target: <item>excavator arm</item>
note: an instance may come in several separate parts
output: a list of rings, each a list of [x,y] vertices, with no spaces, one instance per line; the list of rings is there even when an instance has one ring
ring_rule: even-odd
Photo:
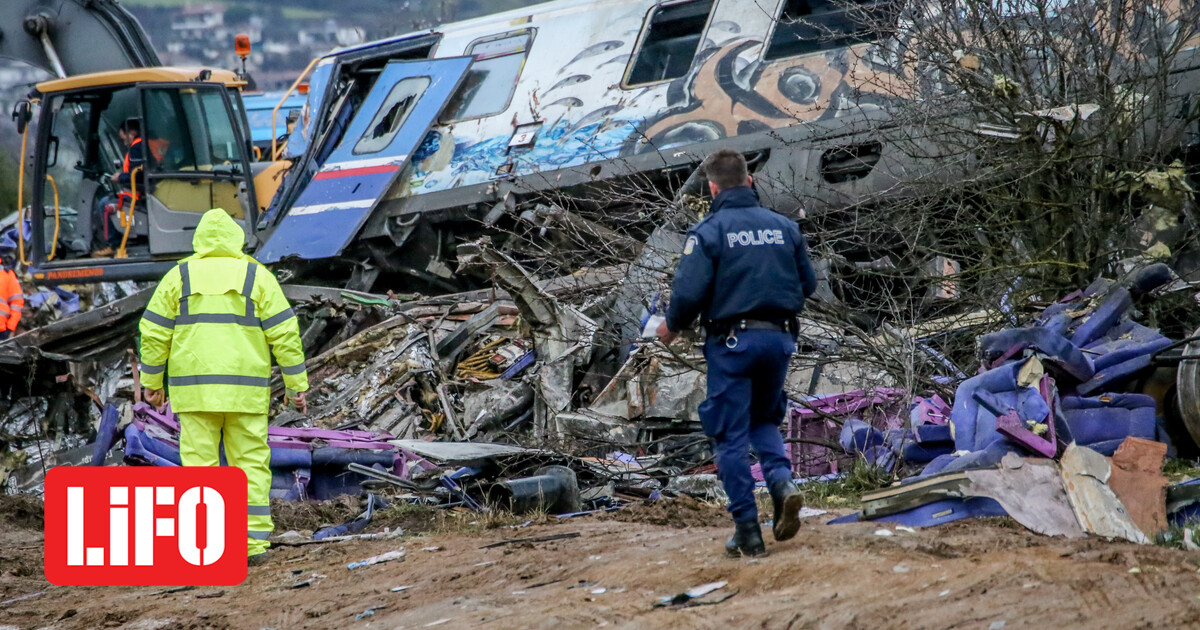
[[[60,77],[103,71],[161,65],[156,52],[136,18],[114,0],[1,0],[0,5],[0,56],[20,60]]]

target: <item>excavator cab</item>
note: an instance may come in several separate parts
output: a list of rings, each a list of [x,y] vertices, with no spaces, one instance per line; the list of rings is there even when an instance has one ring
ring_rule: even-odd
[[[35,281],[45,283],[159,278],[179,258],[191,253],[193,233],[204,211],[223,207],[253,237],[258,211],[253,175],[262,165],[255,165],[237,75],[229,71],[176,68],[139,68],[75,76],[39,83],[32,95],[35,122],[24,133],[33,135],[32,188],[28,229],[21,234],[21,251]]]

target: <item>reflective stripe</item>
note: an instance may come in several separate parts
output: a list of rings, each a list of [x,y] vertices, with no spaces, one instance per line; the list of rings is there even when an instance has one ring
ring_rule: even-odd
[[[188,299],[191,295],[190,278],[188,270],[188,263],[185,262],[179,265],[182,284],[180,302],[180,315],[189,315]]]
[[[190,275],[187,262],[179,265],[182,282],[182,286],[180,302],[180,314],[174,322],[179,325],[188,325],[206,323],[222,324],[229,323],[250,327],[261,327],[262,323],[254,313],[254,304],[250,297],[252,291],[256,273],[257,263],[249,263],[242,293],[246,300],[244,315],[239,315],[223,313],[212,313],[190,314],[188,303],[188,299],[191,294]]]
[[[231,375],[197,375],[193,376],[173,376],[168,378],[170,386],[211,385],[237,385],[263,387],[269,387],[269,378]]]
[[[306,366],[305,362],[300,362],[302,363],[292,366],[281,366],[280,368],[283,375],[298,375],[306,372]]]
[[[256,540],[268,540],[271,533],[270,531],[260,531],[248,530],[248,538]]]
[[[295,317],[294,311],[289,307],[283,311],[262,321],[262,329],[270,329],[277,325]]]
[[[155,375],[164,372],[166,366],[165,364],[159,365],[141,364],[140,368],[140,372],[144,374]]]
[[[255,313],[254,307],[254,303],[252,299],[252,293],[255,280],[256,270],[258,265],[253,262],[248,263],[247,271],[242,293],[245,299],[245,316],[248,318],[254,317]]]
[[[165,328],[172,329],[176,324],[176,320],[171,319],[153,312],[152,310],[146,309],[143,314],[143,319]]]
[[[14,300],[19,299],[23,301],[24,297],[23,293],[18,293],[5,298],[8,300]]]
[[[268,506],[248,505],[248,515],[253,516],[271,516],[270,507]]]
[[[231,314],[221,314],[204,313],[196,314],[180,315],[176,320],[177,325],[188,325],[202,323],[233,323],[256,328],[260,326],[260,320],[256,317]]]

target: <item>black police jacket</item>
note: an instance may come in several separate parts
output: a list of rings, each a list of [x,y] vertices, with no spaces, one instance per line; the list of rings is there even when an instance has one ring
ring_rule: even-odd
[[[724,322],[741,319],[780,321],[792,317],[803,309],[805,301],[817,289],[817,281],[807,251],[806,241],[795,222],[778,213],[760,206],[756,192],[748,186],[723,190],[713,201],[710,214],[689,232],[672,286],[671,298],[666,317],[669,329],[677,332],[690,327],[698,315],[705,322]]]

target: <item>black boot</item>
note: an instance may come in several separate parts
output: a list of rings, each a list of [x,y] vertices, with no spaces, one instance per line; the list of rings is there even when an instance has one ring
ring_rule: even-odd
[[[789,480],[774,484],[769,488],[774,508],[773,534],[776,541],[784,541],[793,538],[800,528],[799,513],[803,505],[803,498],[797,491],[794,484]]]
[[[759,524],[755,522],[748,523],[735,523],[735,533],[726,543],[727,554],[734,557],[741,556],[751,557],[765,555],[766,551]]]

